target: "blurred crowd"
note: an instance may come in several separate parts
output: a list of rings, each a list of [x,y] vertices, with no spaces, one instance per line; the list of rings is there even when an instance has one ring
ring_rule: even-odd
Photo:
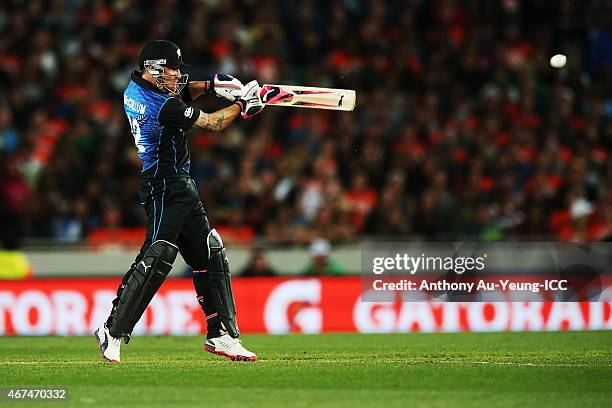
[[[226,72],[244,80],[356,89],[358,107],[352,113],[270,107],[254,119],[235,124],[221,134],[190,131],[193,175],[212,223],[233,232],[265,237],[268,244],[308,243],[323,237],[332,243],[351,242],[364,235],[487,240],[521,239],[608,240],[612,234],[612,9],[607,1],[421,0],[256,1],[252,0],[155,1],[7,0],[0,3],[0,232],[4,247],[18,246],[20,237],[50,237],[71,243],[95,232],[142,226],[145,217],[136,194],[141,166],[124,113],[121,96],[142,44],[163,37],[179,44],[196,80],[212,72]],[[553,70],[547,60],[557,52],[568,55],[568,66]]]

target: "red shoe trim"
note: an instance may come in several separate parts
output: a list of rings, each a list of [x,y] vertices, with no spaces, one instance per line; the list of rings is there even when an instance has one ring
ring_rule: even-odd
[[[211,353],[229,358],[234,361],[246,361],[253,362],[257,360],[257,356],[249,357],[242,356],[238,355],[231,355],[225,352],[220,351],[216,351],[216,349],[215,348],[208,345],[204,345],[203,349]]]
[[[107,362],[112,363],[118,363],[121,361],[108,359],[98,347],[100,356]],[[96,331],[95,335],[98,346],[100,345],[100,341],[97,333]]]

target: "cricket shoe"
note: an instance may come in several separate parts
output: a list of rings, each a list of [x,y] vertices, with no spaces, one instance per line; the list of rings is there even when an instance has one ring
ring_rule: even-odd
[[[234,361],[257,361],[257,356],[243,347],[241,343],[240,339],[232,337],[226,333],[218,337],[207,339],[203,348],[208,352],[227,357]]]
[[[111,336],[107,327],[105,323],[97,329],[94,333],[94,335],[99,345],[99,350],[100,354],[106,361],[111,362],[120,362],[120,354],[121,338],[115,338]]]

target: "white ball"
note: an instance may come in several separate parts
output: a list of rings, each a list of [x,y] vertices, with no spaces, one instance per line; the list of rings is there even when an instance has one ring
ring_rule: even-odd
[[[565,66],[567,61],[567,57],[562,54],[558,54],[551,57],[550,61],[550,65],[555,68],[561,68]]]

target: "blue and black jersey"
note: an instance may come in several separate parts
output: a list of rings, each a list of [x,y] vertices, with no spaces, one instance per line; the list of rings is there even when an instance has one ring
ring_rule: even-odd
[[[139,156],[143,162],[142,179],[160,179],[172,175],[189,174],[190,168],[190,156],[187,145],[185,131],[191,127],[199,117],[200,111],[196,108],[188,107],[183,100],[161,92],[156,86],[143,79],[140,72],[134,71],[131,76],[131,80],[124,92],[124,107],[138,151]],[[187,86],[180,95],[188,103],[191,99]]]

